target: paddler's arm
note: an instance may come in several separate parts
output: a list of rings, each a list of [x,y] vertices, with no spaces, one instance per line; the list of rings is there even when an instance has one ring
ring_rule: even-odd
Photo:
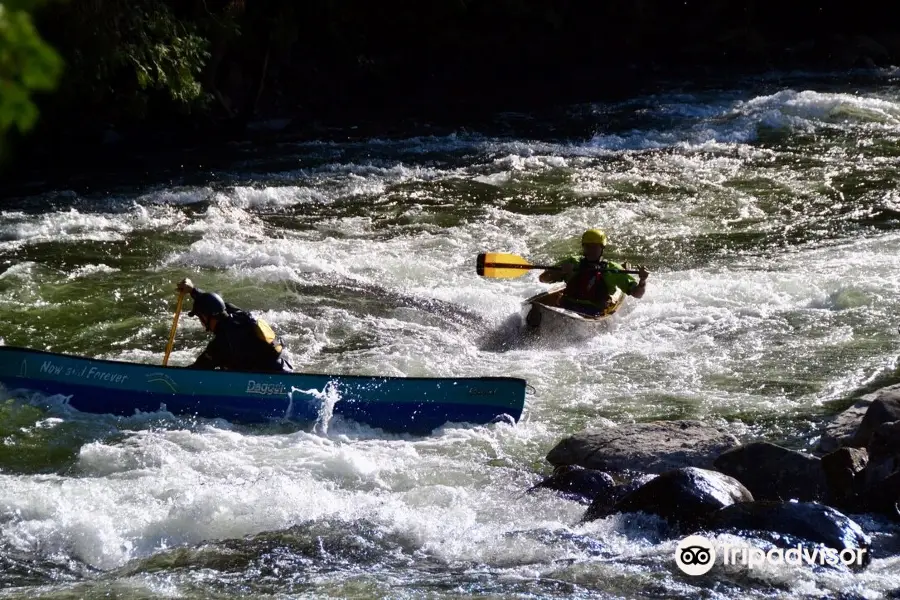
[[[646,289],[646,282],[649,272],[642,264],[638,269],[639,271],[639,279],[637,285],[627,292],[628,295],[639,299],[644,296]]]
[[[214,370],[215,366],[213,362],[211,357],[205,352],[198,357],[194,363],[186,367],[190,369],[207,370]]]
[[[574,273],[575,265],[572,261],[565,261],[552,270],[545,270],[539,277],[539,281],[543,283],[552,283],[565,281]]]
[[[193,364],[186,367],[191,369],[210,370],[216,369],[218,365],[218,361],[214,358],[217,352],[217,340],[214,338],[207,346],[205,350],[198,357]]]

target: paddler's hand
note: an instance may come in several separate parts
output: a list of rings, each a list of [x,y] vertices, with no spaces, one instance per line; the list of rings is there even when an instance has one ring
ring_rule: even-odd
[[[543,283],[553,283],[567,280],[575,271],[575,265],[569,261],[556,268],[545,270],[539,277],[539,281]]]
[[[640,265],[638,268],[639,282],[644,282],[647,278],[649,276],[649,272],[644,265]]]
[[[192,282],[189,278],[185,278],[177,284],[177,291],[182,294],[190,295],[194,288],[194,286]]]

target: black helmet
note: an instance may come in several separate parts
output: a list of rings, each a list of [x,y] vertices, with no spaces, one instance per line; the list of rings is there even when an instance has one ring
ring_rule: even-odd
[[[198,315],[203,315],[209,317],[213,317],[226,312],[226,308],[224,300],[220,295],[215,293],[206,292],[197,296],[194,300],[192,309],[188,314],[192,317]]]

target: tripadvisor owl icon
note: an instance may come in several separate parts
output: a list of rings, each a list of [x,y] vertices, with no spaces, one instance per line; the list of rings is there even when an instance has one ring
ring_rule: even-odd
[[[702,536],[692,535],[681,540],[676,547],[674,556],[677,566],[686,574],[693,576],[702,575],[710,571],[715,562],[716,553],[711,541]]]

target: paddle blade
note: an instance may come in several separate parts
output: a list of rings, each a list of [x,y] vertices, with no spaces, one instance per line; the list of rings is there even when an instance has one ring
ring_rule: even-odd
[[[526,273],[529,269],[539,268],[531,264],[521,256],[515,254],[505,253],[482,253],[478,255],[476,265],[476,271],[478,275],[490,278],[513,278],[520,277]]]

